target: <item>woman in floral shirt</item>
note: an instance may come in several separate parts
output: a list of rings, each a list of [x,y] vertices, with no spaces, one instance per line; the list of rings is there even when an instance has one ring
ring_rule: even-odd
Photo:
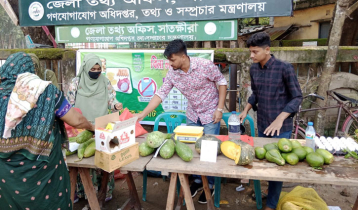
[[[111,112],[119,111],[123,108],[121,103],[120,103],[115,99],[116,93],[109,81],[105,76],[101,75],[101,69],[102,63],[98,56],[94,54],[86,54],[80,68],[78,75],[73,79],[66,96],[67,99],[71,105],[80,109],[85,117],[91,122],[94,123],[95,118],[103,116]],[[100,190],[101,180],[101,169],[90,169],[93,184],[96,190]],[[106,200],[110,200],[112,197],[112,192],[114,188],[114,173],[111,173],[107,187],[107,191]],[[78,176],[77,193],[77,197],[80,198],[85,197],[84,189],[79,177]]]

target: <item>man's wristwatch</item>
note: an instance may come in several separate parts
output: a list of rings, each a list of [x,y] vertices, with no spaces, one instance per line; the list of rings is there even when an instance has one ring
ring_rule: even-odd
[[[217,108],[217,110],[223,113],[224,113],[224,110],[220,108]]]

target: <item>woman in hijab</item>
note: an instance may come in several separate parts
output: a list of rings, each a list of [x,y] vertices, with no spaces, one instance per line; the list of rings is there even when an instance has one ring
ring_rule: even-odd
[[[94,126],[80,114],[72,109],[70,105],[61,92],[49,82],[42,80],[34,74],[34,67],[30,55],[20,52],[11,55],[0,69],[0,175],[0,210],[21,209],[34,209],[38,210],[59,209],[72,209],[72,203],[70,197],[70,177],[62,154],[61,145],[66,139],[63,121],[76,128],[93,130]]]
[[[94,122],[95,118],[107,115],[110,111],[115,112],[123,109],[122,104],[115,99],[116,93],[108,79],[103,75],[101,75],[101,69],[102,63],[100,59],[97,55],[91,53],[85,55],[77,76],[73,79],[66,96],[71,105],[80,109],[85,117],[90,121]],[[101,182],[101,169],[96,170],[92,169],[90,171],[95,189],[99,190]],[[114,173],[111,172],[107,186],[106,202],[112,198],[112,194],[114,187]],[[82,183],[78,179],[77,186],[77,197],[80,198],[86,197]]]
[[[47,69],[44,69],[41,67],[39,58],[33,53],[29,53],[28,55],[30,56],[33,62],[35,70],[35,74],[41,79],[47,81],[51,81],[53,85],[60,89],[58,83],[55,73],[51,70]]]

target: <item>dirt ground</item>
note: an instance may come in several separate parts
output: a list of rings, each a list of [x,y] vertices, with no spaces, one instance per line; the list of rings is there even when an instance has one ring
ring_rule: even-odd
[[[294,183],[284,183],[283,190],[287,192],[291,191],[297,185],[314,188],[320,197],[326,202],[328,206],[338,206],[343,210],[347,210],[352,209],[356,198],[358,194],[358,187],[351,187],[332,185],[300,184]],[[141,201],[143,185],[142,178],[143,178],[141,173],[133,173],[133,176],[142,207],[143,210],[160,210],[165,209],[169,184],[169,180],[163,181],[163,178],[158,178],[148,177],[147,198],[147,202]],[[240,192],[236,192],[236,187],[240,185],[240,179],[227,179],[227,184],[222,183],[221,190],[221,200],[225,200],[230,203],[227,205],[220,205],[219,210],[256,210],[256,202],[251,197],[253,190],[253,182],[250,187],[244,184],[245,190]],[[112,200],[106,203],[105,210],[119,210],[128,197],[128,188],[124,178],[116,181]],[[87,204],[87,200],[81,199],[78,203],[74,204],[74,210],[81,210]],[[206,209],[206,205],[200,204],[197,202],[200,192],[194,199],[195,209],[200,210]],[[261,180],[261,185],[262,189],[267,189],[267,182]],[[341,192],[347,188],[348,196],[342,196]],[[263,200],[265,205],[266,199]],[[185,207],[181,209],[186,209]]]

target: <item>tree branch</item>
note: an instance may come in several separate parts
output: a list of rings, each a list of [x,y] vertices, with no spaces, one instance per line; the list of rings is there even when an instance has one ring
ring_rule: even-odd
[[[357,8],[358,10],[358,1],[356,2],[346,10],[348,11],[346,12],[347,16],[350,16]]]

